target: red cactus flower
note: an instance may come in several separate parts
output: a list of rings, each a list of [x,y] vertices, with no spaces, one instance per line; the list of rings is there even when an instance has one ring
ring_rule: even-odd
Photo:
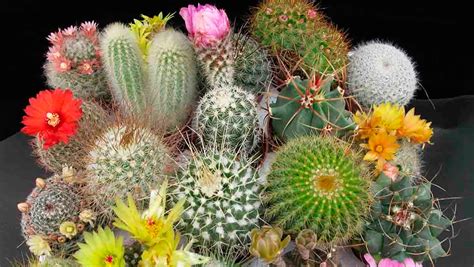
[[[26,114],[21,122],[25,125],[21,131],[26,134],[39,137],[43,142],[44,150],[60,142],[68,143],[70,137],[75,135],[78,126],[78,122],[82,115],[82,111],[81,107],[82,101],[74,98],[71,90],[54,89],[56,90],[45,90],[41,91],[33,98],[29,98],[29,104],[25,109]]]

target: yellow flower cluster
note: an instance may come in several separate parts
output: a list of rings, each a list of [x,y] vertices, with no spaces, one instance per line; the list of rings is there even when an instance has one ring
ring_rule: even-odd
[[[357,112],[354,116],[354,120],[358,127],[356,131],[358,138],[362,140],[368,139],[367,143],[360,145],[368,150],[364,158],[367,161],[377,161],[377,170],[382,170],[386,161],[393,160],[399,147],[398,139],[406,139],[410,142],[417,144],[421,144],[429,142],[433,133],[431,126],[431,122],[421,119],[419,115],[415,115],[413,108],[405,114],[404,107],[389,103],[379,104],[374,106],[372,112],[367,113],[363,112]]]
[[[130,28],[136,37],[141,51],[145,59],[150,45],[150,42],[153,37],[153,35],[162,30],[170,19],[173,18],[174,14],[169,14],[164,17],[161,11],[158,16],[149,17],[145,15],[141,15],[144,20],[140,20],[134,19],[134,23],[130,23]]]

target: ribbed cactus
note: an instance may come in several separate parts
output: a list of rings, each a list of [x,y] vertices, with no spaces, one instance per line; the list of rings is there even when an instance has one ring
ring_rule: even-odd
[[[174,203],[184,197],[186,198],[185,211],[181,220],[177,225],[183,234],[190,234],[196,241],[195,246],[210,255],[229,255],[226,253],[245,253],[249,240],[249,233],[252,228],[257,227],[259,223],[261,202],[259,197],[261,181],[255,169],[250,166],[253,162],[246,160],[238,160],[236,153],[206,149],[202,152],[193,153],[187,164],[178,172],[173,197]]]
[[[245,34],[233,34],[234,42],[235,64],[235,84],[248,92],[256,94],[264,92],[268,89],[272,81],[272,65],[267,51],[260,46],[253,38]]]
[[[81,107],[83,112],[80,120],[78,129],[76,134],[69,140],[68,144],[59,143],[48,149],[44,149],[42,142],[39,138],[32,139],[33,152],[38,158],[39,163],[47,170],[56,173],[60,173],[64,165],[70,166],[77,170],[80,170],[84,168],[83,159],[87,154],[87,147],[105,127],[108,123],[109,117],[106,111],[101,106],[94,102],[88,101],[83,101]]]
[[[156,118],[169,122],[168,128],[171,129],[183,126],[186,122],[190,113],[194,107],[198,93],[197,74],[197,63],[195,53],[192,45],[184,34],[172,29],[167,29],[156,34],[150,46],[148,58],[149,82],[150,91],[147,97],[153,103],[151,106]]]
[[[159,183],[163,178],[163,170],[167,161],[167,149],[163,144],[161,138],[156,135],[148,129],[137,125],[123,123],[119,123],[105,130],[104,134],[99,138],[89,152],[87,160],[88,182],[86,186],[87,190],[91,195],[94,207],[98,214],[100,221],[106,223],[110,223],[113,218],[113,214],[112,207],[116,204],[114,199],[116,196],[125,198],[130,192],[140,207],[144,207],[151,189]]]
[[[350,53],[349,64],[347,70],[347,82],[350,92],[362,106],[367,107],[377,104],[388,102],[405,105],[412,99],[417,88],[418,81],[416,72],[414,68],[414,64],[404,51],[392,45],[376,41],[372,41],[357,47]]]
[[[105,30],[101,40],[101,45],[103,53],[103,60],[105,69],[107,72],[109,81],[112,86],[112,94],[123,108],[126,112],[131,108],[137,112],[144,111],[145,105],[146,79],[146,67],[143,61],[140,49],[135,37],[129,28],[124,25],[119,23],[115,23],[108,26]]]
[[[215,145],[219,146],[224,145],[237,151],[248,153],[257,143],[259,134],[258,129],[257,109],[255,95],[248,93],[236,86],[228,86],[213,89],[205,94],[197,107],[194,124],[194,129],[201,135],[205,145]]]
[[[440,234],[451,228],[453,222],[444,215],[433,198],[431,190],[431,183],[428,182],[413,186],[409,177],[403,177],[396,183],[382,173],[373,186],[372,190],[377,200],[373,205],[371,215],[367,222],[363,238],[366,244],[365,250],[375,257],[390,258],[401,262],[406,258],[411,258],[418,262],[427,261],[431,262],[437,258],[447,256],[440,239]]]
[[[290,233],[296,234],[303,229],[309,229],[315,232],[320,246],[327,246],[341,244],[358,235],[363,230],[364,220],[369,215],[369,207],[372,197],[369,191],[370,183],[370,178],[355,152],[350,150],[350,146],[332,137],[316,136],[308,136],[292,140],[278,150],[267,179],[267,186],[263,194],[263,200],[265,207],[265,218],[268,223],[278,226]]]
[[[339,87],[336,89],[331,89],[333,78],[322,80],[302,80],[294,77],[280,93],[276,102],[271,105],[272,127],[276,135],[284,140],[306,135],[315,134],[334,134],[340,136],[355,128],[355,126],[351,119],[351,113],[345,109],[345,102],[342,91]]]
[[[423,176],[422,170],[423,166],[422,156],[421,145],[414,144],[407,141],[402,141],[398,150],[392,163],[400,168],[400,172],[405,176],[408,176],[414,178],[413,181],[416,181]]]
[[[70,88],[76,97],[87,99],[94,98],[94,99],[107,100],[110,96],[110,94],[105,73],[101,61],[101,52],[99,46],[99,37],[96,29],[97,25],[93,22],[84,22],[79,28],[72,26],[66,29],[51,34],[48,38],[51,44],[47,57],[47,61],[44,67],[47,82],[51,87],[58,88]]]
[[[233,85],[235,72],[234,63],[234,48],[231,35],[219,42],[215,46],[209,47],[195,47],[199,64],[201,67],[202,74],[205,78],[208,86],[211,88],[223,87]]]

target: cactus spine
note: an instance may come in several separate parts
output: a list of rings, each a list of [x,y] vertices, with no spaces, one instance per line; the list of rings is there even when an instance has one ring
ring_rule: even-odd
[[[196,51],[198,60],[207,83],[211,88],[215,88],[229,86],[234,84],[234,77],[235,73],[234,62],[234,50],[232,34],[231,34],[214,46],[210,47],[196,47]]]

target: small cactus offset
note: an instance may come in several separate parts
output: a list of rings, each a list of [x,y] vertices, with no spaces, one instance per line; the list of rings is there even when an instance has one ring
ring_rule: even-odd
[[[51,44],[47,57],[47,61],[44,67],[46,77],[49,85],[55,88],[70,88],[76,97],[87,99],[94,99],[107,100],[110,96],[110,94],[105,73],[101,61],[101,53],[99,45],[99,36],[97,32],[97,25],[93,22],[83,22],[79,28],[72,26],[68,28],[49,35],[48,39]]]
[[[151,43],[148,56],[148,66],[149,92],[146,97],[153,103],[151,107],[154,114],[153,117],[161,120],[170,122],[167,129],[173,129],[177,127],[182,127],[187,121],[197,99],[198,94],[197,73],[197,66],[196,57],[192,45],[183,33],[177,31],[172,29],[167,29],[156,34]]]
[[[99,138],[89,152],[86,161],[86,168],[88,172],[88,182],[85,189],[91,194],[93,207],[97,211],[100,221],[106,224],[111,222],[113,218],[113,213],[112,208],[115,204],[114,197],[116,196],[124,198],[130,192],[140,207],[144,207],[146,200],[152,188],[161,182],[163,178],[163,172],[167,159],[167,149],[162,142],[161,138],[156,135],[148,129],[141,126],[124,123],[120,123],[105,130],[103,135]]]
[[[329,77],[323,80],[302,80],[294,77],[280,93],[275,104],[271,104],[272,127],[276,135],[284,140],[306,135],[315,134],[333,134],[340,136],[351,130],[355,130],[355,126],[351,119],[351,113],[345,109],[345,102],[342,89],[339,87],[336,89],[331,89],[333,79]]]
[[[78,129],[75,135],[71,138],[67,144],[59,143],[47,149],[44,149],[42,140],[37,137],[33,140],[32,140],[33,152],[37,157],[40,164],[47,170],[54,173],[60,173],[64,165],[70,166],[77,170],[80,170],[84,168],[82,161],[87,154],[86,146],[92,142],[108,124],[109,116],[105,110],[99,105],[91,101],[83,101],[81,106],[82,110],[82,116],[80,120]]]
[[[259,135],[257,113],[256,99],[254,95],[243,90],[236,86],[227,86],[213,89],[205,94],[201,100],[196,110],[196,114],[194,124],[194,129],[200,134],[205,145],[215,145],[219,146],[223,145],[236,151],[240,151],[244,153],[249,153],[257,144]]]
[[[361,105],[369,108],[373,105],[389,102],[402,105],[406,105],[414,96],[418,84],[417,75],[412,60],[408,57],[404,51],[389,44],[376,41],[372,41],[357,47],[350,53],[349,63],[347,71],[347,82],[349,91]]]
[[[251,167],[252,161],[238,159],[236,154],[232,152],[205,149],[203,152],[193,152],[187,164],[178,171],[173,195],[175,203],[182,198],[186,197],[185,211],[181,220],[178,224],[178,228],[182,230],[182,234],[190,234],[196,241],[195,246],[207,254],[221,257],[221,256],[245,253],[246,248],[249,243],[249,233],[252,228],[257,227],[259,223],[261,202],[259,197],[261,181],[255,169]]]
[[[108,26],[104,31],[101,41],[101,45],[103,53],[103,59],[105,70],[107,71],[108,79],[112,86],[112,94],[117,102],[122,105],[122,108],[127,111],[131,108],[135,112],[139,112],[145,109],[146,73],[146,69],[139,46],[135,37],[129,28],[124,25],[119,23],[115,23]]]
[[[421,145],[415,144],[409,142],[404,140],[402,141],[393,161],[392,160],[392,164],[399,167],[401,173],[405,176],[416,178],[411,180],[415,181],[421,180],[419,179],[423,177],[423,167],[422,152]]]
[[[425,182],[418,185],[412,185],[410,177],[403,177],[395,182],[382,173],[373,185],[372,191],[375,195],[376,201],[372,207],[371,217],[369,217],[362,237],[366,243],[364,250],[377,258],[389,258],[402,262],[407,258],[411,258],[416,262],[432,261],[438,258],[447,256],[439,236],[446,231],[450,231],[453,222],[444,215],[442,210],[437,207],[437,203],[433,198],[431,190],[431,183]]]
[[[356,152],[351,151],[349,147],[333,137],[315,136],[308,136],[292,140],[278,150],[267,179],[267,185],[263,194],[263,200],[265,207],[265,220],[272,225],[276,225],[295,235],[301,230],[306,229],[312,230],[318,236],[317,244],[324,247],[342,244],[348,241],[362,232],[365,219],[369,214],[369,208],[372,198],[369,191],[370,183],[370,177],[360,161]]]

